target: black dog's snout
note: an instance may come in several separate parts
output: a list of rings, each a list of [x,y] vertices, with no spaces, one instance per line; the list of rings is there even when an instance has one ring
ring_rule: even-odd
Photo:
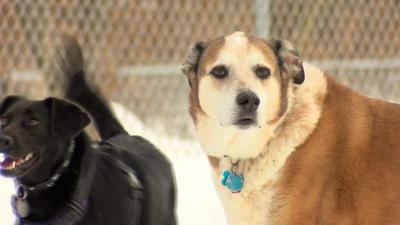
[[[7,135],[0,135],[0,150],[4,149],[8,149],[12,147],[14,143],[13,138]]]
[[[250,91],[246,91],[239,94],[236,99],[237,104],[243,109],[250,112],[256,111],[260,103],[260,99],[258,97],[254,92]]]

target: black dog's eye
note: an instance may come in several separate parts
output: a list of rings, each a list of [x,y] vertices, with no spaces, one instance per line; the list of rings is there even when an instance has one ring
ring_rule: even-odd
[[[217,66],[212,69],[210,73],[216,78],[218,79],[222,79],[228,76],[228,70],[225,66],[221,65],[219,66]]]
[[[34,127],[32,126],[36,126],[40,123],[39,122],[37,119],[33,118],[29,118],[25,123],[26,125],[30,126]]]
[[[270,70],[266,67],[261,66],[257,66],[255,69],[255,73],[260,79],[264,79],[268,78],[270,74]]]

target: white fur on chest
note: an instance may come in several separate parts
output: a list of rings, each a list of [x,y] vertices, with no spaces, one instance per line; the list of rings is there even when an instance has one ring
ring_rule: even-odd
[[[218,191],[224,206],[225,212],[227,219],[229,225],[271,225],[273,220],[270,215],[269,210],[272,206],[272,201],[274,194],[273,188],[266,188],[261,192],[256,192],[240,193],[236,194],[232,193],[224,187],[217,187]]]
[[[217,190],[224,207],[225,212],[229,225],[269,225],[271,220],[270,219],[269,209],[272,207],[272,200],[274,195],[274,191],[272,185],[263,187],[261,190],[253,190],[248,186],[248,182],[251,177],[245,177],[245,183],[243,188],[240,193],[233,193],[224,186],[221,183],[223,169],[219,174],[214,174],[214,179]]]
[[[270,213],[270,209],[275,209],[277,204],[282,205],[284,202],[278,202],[275,197],[276,190],[274,188],[275,182],[279,179],[281,170],[284,166],[287,158],[294,151],[297,144],[296,142],[288,142],[283,139],[274,139],[267,145],[268,153],[257,158],[258,159],[241,161],[239,171],[244,175],[244,185],[241,193],[231,193],[226,187],[221,184],[222,175],[225,170],[230,170],[231,166],[231,161],[227,158],[221,159],[220,166],[218,174],[214,174],[214,179],[219,195],[224,206],[228,221],[230,225],[271,225],[276,219],[276,215]]]

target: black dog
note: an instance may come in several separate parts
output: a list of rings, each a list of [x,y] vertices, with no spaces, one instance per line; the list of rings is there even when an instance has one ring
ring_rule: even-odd
[[[17,224],[66,225],[171,225],[176,224],[175,211],[175,185],[172,169],[167,159],[149,142],[138,136],[129,136],[98,94],[89,88],[84,77],[82,54],[78,43],[70,38],[64,38],[65,48],[60,57],[60,68],[66,80],[66,97],[88,111],[96,125],[102,140],[96,148],[82,129],[90,123],[89,116],[78,106],[68,101],[54,98],[50,98],[40,101],[34,101],[16,96],[7,97],[0,106],[0,153],[4,156],[0,160],[0,171],[2,175],[15,178],[17,186],[17,194],[13,198],[13,204],[18,220]]]

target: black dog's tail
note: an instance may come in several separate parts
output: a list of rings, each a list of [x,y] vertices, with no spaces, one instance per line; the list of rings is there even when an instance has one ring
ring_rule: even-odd
[[[66,84],[59,84],[64,87],[65,97],[70,100],[77,103],[87,111],[93,119],[100,136],[102,140],[112,137],[119,134],[128,134],[121,124],[114,115],[99,91],[95,91],[90,87],[85,78],[84,63],[81,48],[76,39],[68,35],[63,35],[61,42],[61,46],[59,50],[57,48],[56,56],[59,72],[64,78],[58,80],[63,80]]]

